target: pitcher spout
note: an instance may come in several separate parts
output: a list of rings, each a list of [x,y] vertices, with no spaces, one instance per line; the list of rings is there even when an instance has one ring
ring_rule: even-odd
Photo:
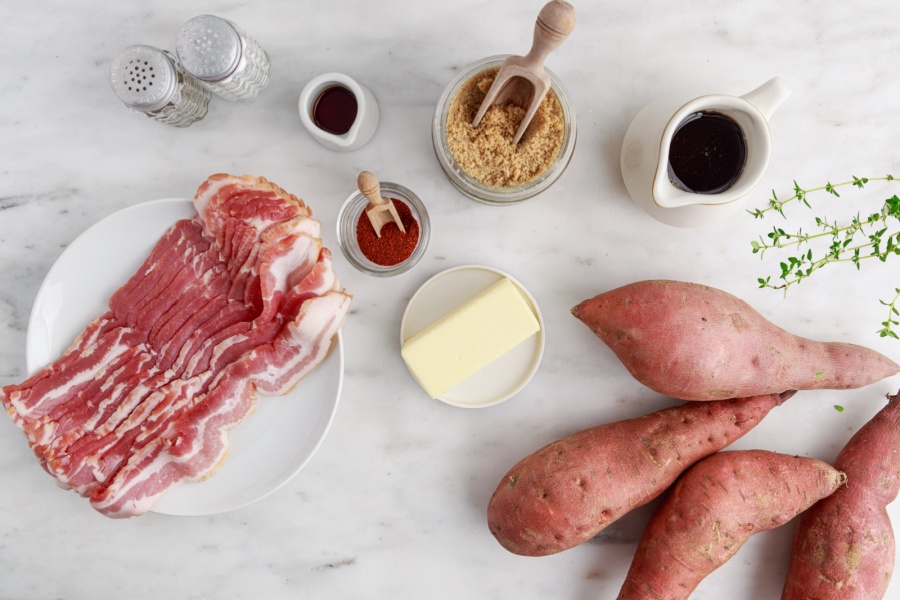
[[[663,175],[661,171],[653,185],[652,190],[653,201],[656,205],[662,208],[676,208],[704,202],[703,197],[697,194],[687,192],[675,186],[667,174]],[[665,160],[662,156],[660,160]]]

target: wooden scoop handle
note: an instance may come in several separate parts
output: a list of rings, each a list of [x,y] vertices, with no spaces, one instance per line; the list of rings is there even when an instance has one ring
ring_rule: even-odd
[[[382,226],[387,223],[394,222],[402,233],[407,233],[405,228],[394,204],[390,199],[384,199],[380,193],[380,184],[375,175],[367,171],[362,171],[358,176],[358,190],[369,200],[370,204],[366,210],[366,214],[375,230],[376,234],[380,239]]]
[[[373,206],[379,206],[387,203],[380,195],[380,183],[373,173],[366,171],[361,171],[358,176],[358,188],[363,195],[368,199]]]
[[[567,38],[574,28],[576,19],[575,10],[573,5],[563,0],[551,0],[541,10],[536,21],[532,48],[524,58],[535,70],[541,70],[548,55],[560,45]]]

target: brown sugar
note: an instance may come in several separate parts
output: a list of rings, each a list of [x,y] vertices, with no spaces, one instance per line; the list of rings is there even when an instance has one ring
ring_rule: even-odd
[[[447,118],[447,142],[453,156],[463,171],[481,183],[499,187],[514,187],[532,180],[548,169],[559,154],[563,141],[565,124],[562,109],[558,99],[552,89],[544,98],[518,145],[512,143],[516,131],[525,114],[524,108],[509,104],[490,107],[477,128],[472,126],[472,122],[499,69],[493,68],[478,73],[463,84],[452,101]]]

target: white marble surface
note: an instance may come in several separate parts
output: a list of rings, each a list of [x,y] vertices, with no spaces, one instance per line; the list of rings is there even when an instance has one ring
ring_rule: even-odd
[[[212,517],[178,518],[150,514],[124,522],[106,520],[74,494],[57,490],[8,419],[0,422],[0,598],[614,598],[649,511],[638,511],[587,544],[552,557],[532,559],[510,555],[494,541],[485,524],[485,504],[500,478],[514,462],[546,443],[594,424],[640,415],[671,403],[637,384],[605,347],[568,312],[572,304],[601,291],[645,277],[687,279],[720,287],[749,301],[771,320],[801,335],[867,344],[898,360],[900,344],[875,335],[885,311],[878,303],[900,284],[896,263],[827,268],[786,296],[757,288],[756,277],[774,273],[777,259],[761,261],[749,251],[750,241],[770,226],[742,213],[709,230],[682,230],[655,223],[629,201],[619,173],[619,147],[627,125],[646,101],[675,88],[743,94],[777,73],[788,80],[795,93],[773,118],[774,148],[771,167],[747,206],[762,207],[772,187],[786,193],[794,178],[806,185],[900,170],[896,151],[900,4],[886,0],[853,3],[701,0],[688,3],[642,0],[613,3],[576,2],[579,22],[572,36],[547,62],[570,90],[578,115],[578,145],[568,171],[546,194],[515,207],[496,208],[475,204],[451,188],[431,150],[430,125],[437,96],[461,66],[489,54],[526,52],[539,2],[290,1],[105,3],[10,0],[0,6],[0,386],[24,380],[26,322],[41,281],[64,248],[90,224],[124,207],[156,198],[190,195],[207,175],[220,171],[263,175],[310,202],[325,225],[327,245],[335,247],[334,217],[362,168],[415,190],[428,205],[435,231],[423,262],[405,275],[387,280],[364,277],[337,255],[336,266],[356,302],[344,329],[347,363],[342,402],[330,433],[313,461],[282,490],[249,507]],[[547,343],[543,364],[528,388],[504,405],[482,410],[461,410],[428,399],[409,377],[398,353],[398,329],[405,302],[424,280],[447,267],[470,263],[490,264],[516,276],[534,293],[546,319]],[[180,23],[203,11],[231,18],[256,37],[272,59],[272,85],[255,100],[241,105],[214,99],[206,119],[184,130],[167,127],[125,110],[108,87],[108,63],[121,48],[137,42],[171,48]],[[735,445],[830,459],[900,384],[896,377],[855,392],[799,394]],[[381,108],[381,124],[371,144],[353,153],[337,154],[318,146],[302,128],[295,108],[301,87],[314,75],[333,70],[349,73],[373,91]],[[792,525],[757,536],[697,589],[694,598],[776,599],[786,570]],[[841,201],[865,208],[898,191],[894,185],[847,192]],[[815,206],[829,215],[835,201],[819,196]],[[788,223],[805,225],[810,213],[797,211]],[[900,577],[896,577],[887,597],[900,597]],[[890,512],[900,521],[900,502]]]

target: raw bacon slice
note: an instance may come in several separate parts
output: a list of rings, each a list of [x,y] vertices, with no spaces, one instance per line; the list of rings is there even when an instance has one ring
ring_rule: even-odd
[[[349,296],[340,292],[330,291],[305,303],[300,315],[283,330],[278,338],[253,350],[220,372],[208,393],[192,402],[190,408],[161,435],[156,437],[130,458],[128,464],[117,472],[107,486],[91,493],[91,503],[101,512],[117,514],[123,511],[138,514],[147,510],[171,485],[185,479],[200,479],[226,457],[229,430],[254,410],[257,394],[282,394],[319,362],[318,355],[326,351],[343,315],[349,308]]]
[[[352,301],[332,270],[331,253],[321,244],[321,227],[301,200],[262,178],[214,175],[201,185],[194,199],[195,217],[175,223],[162,237],[137,272],[109,299],[109,310],[92,321],[62,357],[21,384],[0,389],[0,400],[15,424],[21,428],[43,467],[57,478],[58,484],[88,497],[95,509],[110,517],[128,517],[145,513],[167,491],[184,480],[198,480],[211,475],[226,457],[231,429],[255,410],[258,395],[282,395],[324,359]]]

